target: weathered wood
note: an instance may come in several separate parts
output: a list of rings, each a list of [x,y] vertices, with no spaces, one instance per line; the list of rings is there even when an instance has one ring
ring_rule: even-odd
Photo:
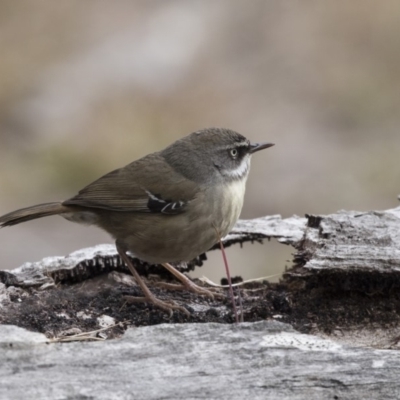
[[[148,399],[195,399],[264,400],[307,399],[311,400],[338,399],[374,399],[397,400],[400,396],[400,381],[398,375],[400,356],[398,352],[348,347],[310,335],[300,334],[287,325],[273,321],[239,325],[201,324],[159,325],[128,330],[122,339],[97,343],[44,344],[46,337],[14,327],[0,327],[0,373],[1,379],[0,398],[16,400],[30,398],[45,400],[61,399]]]
[[[305,263],[304,267],[309,269],[350,270],[358,269],[371,271],[390,272],[400,271],[400,206],[394,209],[383,211],[375,211],[362,213],[342,211],[328,216],[308,216],[308,224],[302,244],[298,247],[299,253],[297,257],[303,257]]]

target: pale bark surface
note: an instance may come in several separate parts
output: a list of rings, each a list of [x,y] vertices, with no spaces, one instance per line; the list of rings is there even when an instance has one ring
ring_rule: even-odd
[[[0,351],[2,355],[0,395],[2,399],[24,400],[28,397],[42,400],[67,399],[133,399],[137,400],[166,399],[219,399],[240,400],[245,399],[264,400],[289,399],[308,400],[341,399],[398,399],[400,395],[400,381],[398,375],[400,360],[399,352],[346,347],[333,342],[309,335],[300,334],[287,325],[271,321],[255,323],[245,323],[238,326],[217,324],[188,324],[162,325],[129,329],[122,338],[98,343],[44,344],[45,338],[36,334],[20,332],[14,327],[0,326]]]

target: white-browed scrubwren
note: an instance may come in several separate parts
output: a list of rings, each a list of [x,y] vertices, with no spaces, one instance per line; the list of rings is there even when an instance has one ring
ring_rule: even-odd
[[[148,263],[162,264],[189,289],[201,294],[212,296],[211,292],[196,285],[168,263],[189,261],[208,250],[222,237],[229,233],[239,216],[243,203],[251,156],[257,151],[271,147],[272,143],[253,144],[243,136],[229,129],[209,128],[191,134],[175,142],[163,150],[148,155],[124,167],[108,173],[84,188],[75,196],[63,202],[46,203],[18,210],[0,217],[0,227],[10,226],[37,218],[58,214],[71,221],[83,224],[94,224],[108,232],[115,239],[118,252],[136,279],[144,294],[143,299],[169,311],[176,309],[187,313],[186,308],[159,300],[151,293],[127,256],[128,251]]]

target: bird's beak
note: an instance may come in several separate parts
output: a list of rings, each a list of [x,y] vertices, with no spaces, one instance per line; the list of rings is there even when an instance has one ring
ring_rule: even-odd
[[[249,153],[252,154],[260,150],[261,150],[274,146],[274,144],[272,143],[252,143],[254,144],[250,144],[250,149]]]

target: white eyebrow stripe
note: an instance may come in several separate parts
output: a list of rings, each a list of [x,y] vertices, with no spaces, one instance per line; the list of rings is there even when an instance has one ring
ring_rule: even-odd
[[[236,142],[234,145],[234,147],[249,147],[250,145],[250,143],[248,142]]]
[[[233,144],[219,147],[220,150],[228,150],[233,149],[239,147],[250,147],[250,143],[248,142],[236,142]]]

